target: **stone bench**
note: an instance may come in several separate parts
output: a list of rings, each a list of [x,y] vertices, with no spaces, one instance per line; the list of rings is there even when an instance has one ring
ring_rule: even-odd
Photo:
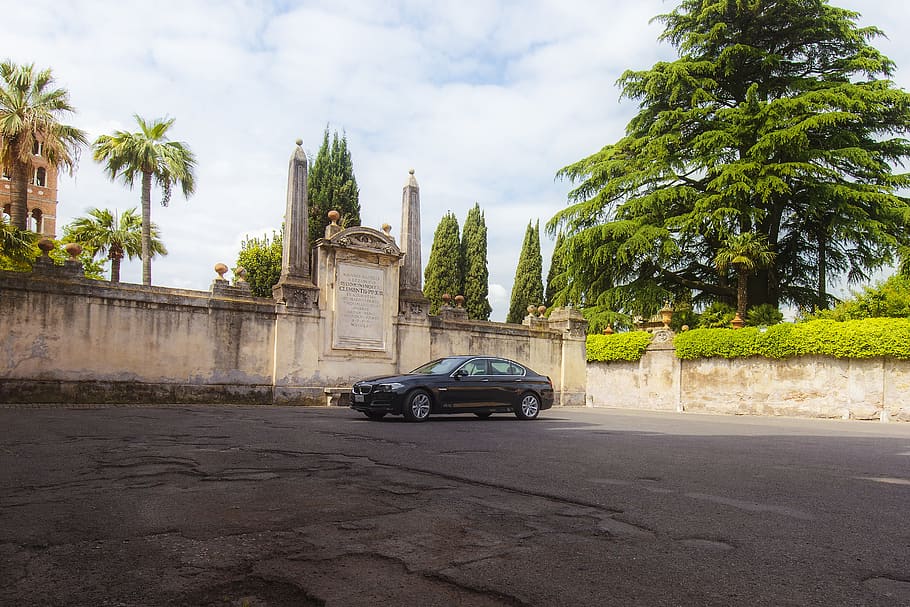
[[[324,392],[326,396],[326,406],[338,406],[349,407],[351,404],[351,387],[325,387]]]

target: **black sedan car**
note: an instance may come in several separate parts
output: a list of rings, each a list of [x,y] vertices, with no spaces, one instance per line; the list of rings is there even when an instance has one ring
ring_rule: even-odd
[[[512,412],[521,420],[535,419],[541,410],[549,409],[553,405],[554,392],[551,380],[514,361],[494,356],[452,356],[431,361],[406,374],[373,378],[356,382],[352,389],[352,408],[363,413],[371,419],[378,420],[388,414],[403,415],[407,421],[424,421],[432,414],[471,413],[479,417],[487,417],[496,412]]]

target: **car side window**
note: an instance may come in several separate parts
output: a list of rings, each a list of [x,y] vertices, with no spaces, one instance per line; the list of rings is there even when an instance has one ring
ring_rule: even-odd
[[[488,375],[487,365],[487,361],[484,359],[479,359],[471,362],[472,368],[469,375],[475,376]]]

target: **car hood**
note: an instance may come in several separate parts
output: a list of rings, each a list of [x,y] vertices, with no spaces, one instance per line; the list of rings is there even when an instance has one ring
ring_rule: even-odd
[[[377,376],[358,380],[353,383],[387,383],[398,382],[400,383],[412,381],[420,377],[424,377],[426,376],[414,375],[408,375],[395,375]]]

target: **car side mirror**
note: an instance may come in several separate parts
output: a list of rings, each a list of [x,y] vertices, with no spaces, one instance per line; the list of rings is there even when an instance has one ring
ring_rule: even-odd
[[[457,379],[468,376],[468,372],[464,369],[460,369],[454,373],[453,377]]]

